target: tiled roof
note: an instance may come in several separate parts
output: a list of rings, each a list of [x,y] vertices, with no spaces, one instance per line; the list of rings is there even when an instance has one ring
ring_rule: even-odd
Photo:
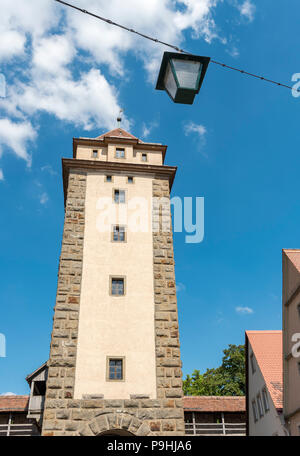
[[[131,134],[121,128],[117,128],[103,134],[96,138],[97,139],[102,139],[105,137],[116,137],[130,139],[137,139],[135,140],[139,139],[137,138]]]
[[[187,396],[183,398],[184,411],[211,412],[245,412],[245,397],[243,396],[240,397],[236,396]]]
[[[116,139],[116,138],[136,140],[137,144],[149,145],[153,145],[162,146],[162,143],[145,142],[128,132],[121,128],[116,128],[101,135],[93,139],[98,140],[103,140],[106,138],[112,138]],[[91,139],[93,138],[81,138],[84,139]]]
[[[239,397],[225,396],[221,397],[215,396],[189,396],[184,398],[183,402],[185,411],[219,412],[245,412],[245,397]],[[28,408],[29,396],[0,396],[0,412],[11,411],[26,411]]]
[[[272,399],[276,408],[281,410],[283,406],[283,365],[282,350],[282,331],[246,331],[246,334],[250,343],[259,367],[263,376]]]
[[[24,395],[20,396],[15,395],[13,396],[0,396],[0,412],[11,411],[27,411],[28,407],[29,400],[29,396],[28,395]]]

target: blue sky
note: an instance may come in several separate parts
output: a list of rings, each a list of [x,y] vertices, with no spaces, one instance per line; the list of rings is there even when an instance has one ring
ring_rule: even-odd
[[[7,358],[0,358],[0,393],[12,392],[22,394],[28,391],[24,377],[48,358],[64,214],[61,171],[61,157],[72,157],[72,138],[80,136],[94,137],[113,127],[120,108],[124,109],[123,126],[141,139],[168,144],[166,164],[179,166],[172,195],[205,197],[205,238],[201,244],[185,244],[185,234],[176,233],[174,237],[182,354],[184,375],[198,368],[202,371],[220,364],[223,350],[227,345],[244,343],[244,329],[281,329],[281,248],[299,248],[300,237],[299,166],[299,120],[300,98],[294,98],[291,92],[210,64],[204,84],[193,106],[174,105],[165,93],[154,90],[156,74],[164,48],[103,24],[74,11],[67,11],[51,0],[0,1],[1,15],[0,72],[4,74],[7,82],[7,97],[0,100],[0,155],[1,243],[0,332],[6,336]],[[117,1],[73,0],[75,4],[200,54],[291,84],[292,74],[300,72],[298,41],[298,20],[300,9],[297,0],[259,0],[193,0],[177,2],[148,0],[147,4],[133,0],[126,2]]]

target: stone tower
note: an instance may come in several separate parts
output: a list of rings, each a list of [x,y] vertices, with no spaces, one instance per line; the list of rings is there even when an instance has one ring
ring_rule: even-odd
[[[173,251],[172,228],[170,224],[170,192],[177,168],[163,165],[167,147],[160,144],[143,142],[122,129],[118,128],[96,138],[77,138],[73,140],[73,159],[62,159],[65,202],[65,219],[59,268],[57,294],[53,325],[42,431],[43,435],[98,435],[105,434],[128,435],[184,435],[182,380]]]

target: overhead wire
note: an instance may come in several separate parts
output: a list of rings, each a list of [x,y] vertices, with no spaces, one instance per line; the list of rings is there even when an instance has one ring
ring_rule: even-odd
[[[53,0],[61,4],[69,7],[102,21],[110,25],[118,27],[124,30],[135,34],[144,38],[152,41],[158,44],[161,44],[174,50],[178,52],[193,55],[193,54],[177,46],[160,40],[123,25],[86,10],[75,5],[69,3],[62,0]],[[232,70],[251,77],[282,87],[287,88],[296,92],[300,92],[300,90],[286,84],[267,78],[263,76],[252,73],[226,64],[215,60],[211,58],[210,62],[220,66],[227,69]]]

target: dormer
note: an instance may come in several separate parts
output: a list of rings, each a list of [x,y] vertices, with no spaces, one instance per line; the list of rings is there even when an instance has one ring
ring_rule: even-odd
[[[73,138],[73,158],[81,160],[102,161],[125,163],[130,163],[161,166],[164,162],[167,146],[157,143],[146,143],[121,128],[117,128],[94,138]]]

